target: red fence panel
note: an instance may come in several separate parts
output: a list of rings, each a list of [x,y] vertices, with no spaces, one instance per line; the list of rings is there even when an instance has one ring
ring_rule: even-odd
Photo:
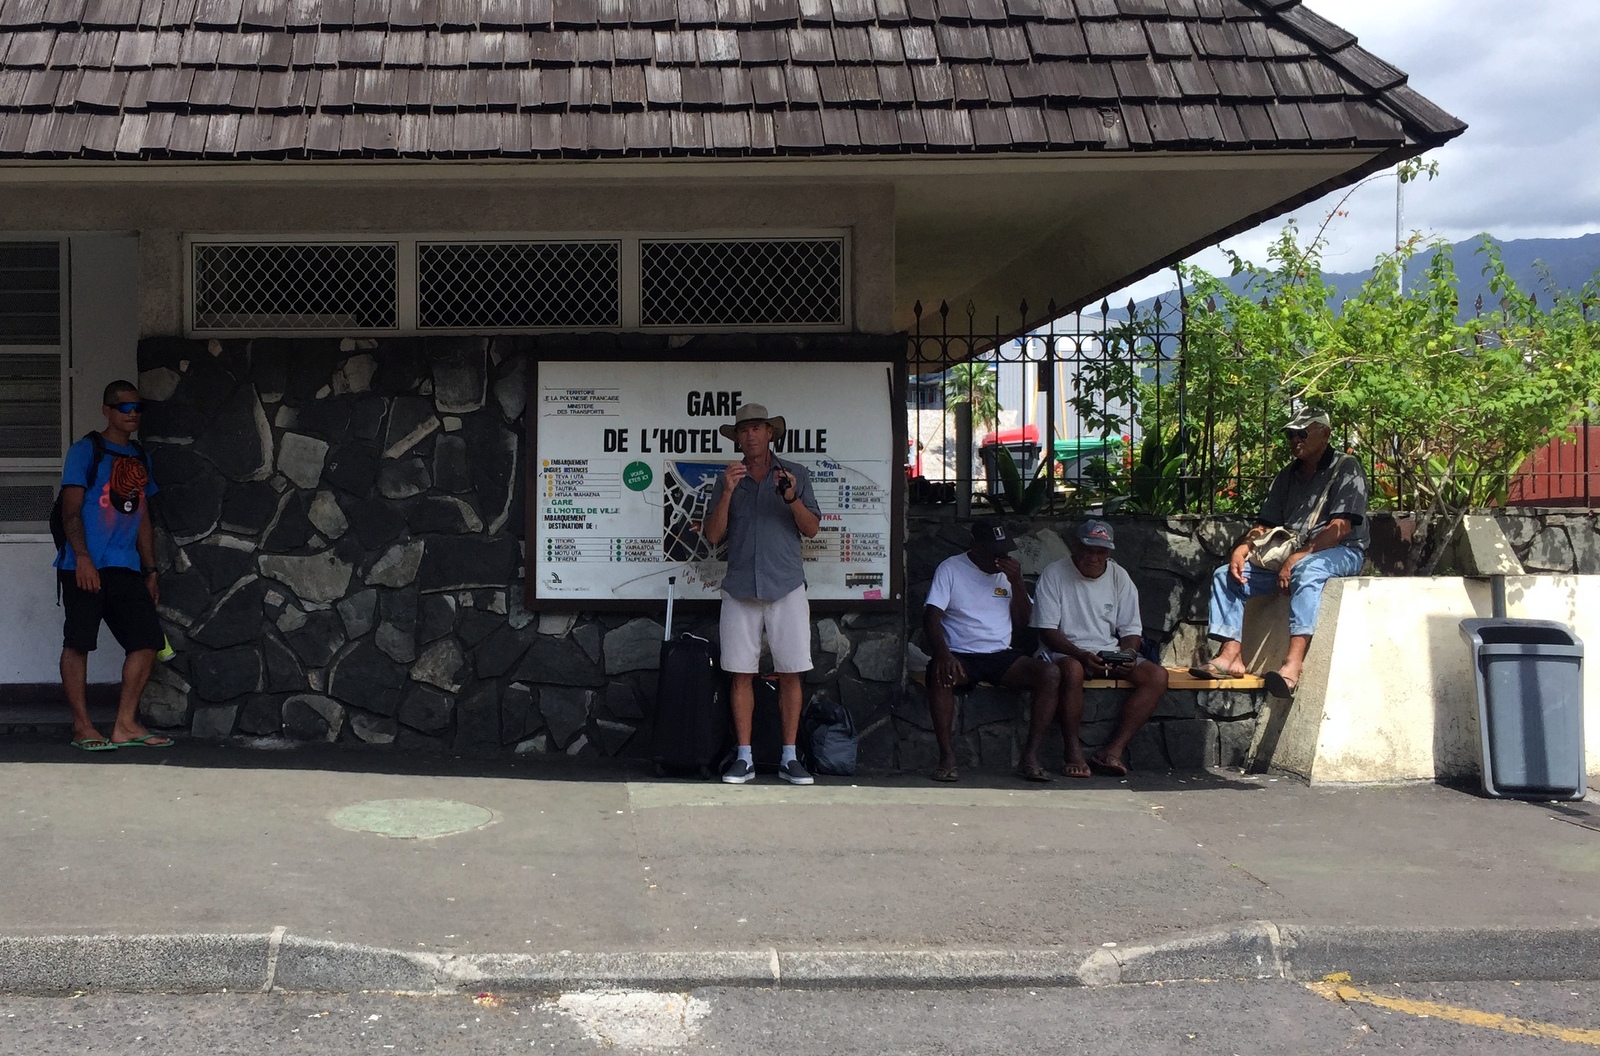
[[[1570,436],[1558,438],[1529,456],[1514,476],[1508,490],[1507,504],[1529,506],[1571,506],[1592,507],[1600,504],[1600,426],[1586,425],[1572,429]]]

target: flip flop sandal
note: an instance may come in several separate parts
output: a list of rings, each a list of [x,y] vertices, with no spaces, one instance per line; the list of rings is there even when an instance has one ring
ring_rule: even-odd
[[[1088,779],[1092,777],[1092,768],[1086,763],[1069,763],[1064,764],[1062,772],[1064,777],[1071,779]]]
[[[71,741],[70,745],[77,749],[88,752],[98,752],[115,750],[117,746],[105,738],[84,738]]]
[[[958,767],[936,767],[932,772],[931,777],[933,781],[944,783],[953,783],[959,781],[960,776]]]
[[[133,747],[160,748],[168,748],[173,746],[175,742],[171,738],[167,738],[157,734],[148,734],[123,742],[107,742],[117,749]]]
[[[1271,696],[1282,699],[1292,699],[1297,687],[1297,681],[1291,682],[1279,673],[1274,671],[1263,676],[1264,687]]]
[[[1025,780],[1033,782],[1049,782],[1053,780],[1052,775],[1042,767],[1037,765],[1019,765],[1015,771],[1016,775]]]

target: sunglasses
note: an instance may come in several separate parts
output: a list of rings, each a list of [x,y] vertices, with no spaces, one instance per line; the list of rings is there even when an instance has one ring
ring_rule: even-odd
[[[1286,429],[1286,436],[1293,441],[1298,441],[1306,439],[1310,433],[1307,429]]]
[[[135,414],[142,413],[144,406],[143,402],[137,401],[127,401],[105,405],[123,414]]]

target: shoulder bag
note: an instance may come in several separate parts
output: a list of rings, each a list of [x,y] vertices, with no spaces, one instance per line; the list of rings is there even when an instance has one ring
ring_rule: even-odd
[[[1329,478],[1309,519],[1298,532],[1282,525],[1273,527],[1248,543],[1247,561],[1250,565],[1269,571],[1279,571],[1291,555],[1301,548],[1305,540],[1301,537],[1309,534],[1319,521],[1334,482],[1337,478],[1344,456],[1340,456],[1335,459]]]

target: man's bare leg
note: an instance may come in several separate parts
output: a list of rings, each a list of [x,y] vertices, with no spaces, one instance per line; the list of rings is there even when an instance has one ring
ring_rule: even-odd
[[[1015,661],[1002,678],[1002,684],[1009,688],[1030,690],[1032,695],[1029,729],[1018,765],[1024,769],[1039,769],[1038,751],[1054,717],[1058,703],[1060,675],[1054,664],[1032,657],[1023,657]]]
[[[104,739],[88,716],[86,694],[88,653],[63,647],[60,663],[62,689],[73,718],[73,740],[79,741]]]
[[[802,709],[802,693],[801,676],[797,673],[778,673],[779,701],[784,745],[796,745]]]
[[[1056,718],[1063,734],[1064,758],[1063,774],[1072,778],[1089,778],[1091,774],[1081,743],[1081,724],[1085,704],[1084,697],[1085,670],[1077,660],[1064,656],[1055,662],[1060,675]]]
[[[954,771],[957,767],[953,744],[954,687],[937,684],[939,680],[932,677],[931,665],[927,689],[930,714],[940,758],[935,772]]]
[[[753,687],[753,674],[749,673],[731,672],[730,705],[737,745],[747,746],[751,744],[754,702]]]
[[[1090,758],[1090,764],[1116,772],[1127,773],[1125,757],[1127,747],[1135,733],[1147,723],[1157,708],[1168,686],[1168,673],[1162,665],[1151,663],[1137,663],[1124,677],[1135,685],[1122,709],[1121,718],[1110,742]]]
[[[1235,639],[1224,639],[1210,663],[1218,669],[1235,677],[1241,676],[1248,673],[1242,658],[1242,645],[1240,641]]]
[[[118,713],[111,739],[113,743],[122,743],[151,735],[150,731],[139,722],[137,712],[139,703],[155,662],[156,651],[151,648],[128,653],[123,664]],[[161,742],[168,739],[157,737]]]
[[[1311,635],[1291,635],[1285,661],[1277,672],[1284,680],[1292,690],[1298,683],[1311,639]]]

